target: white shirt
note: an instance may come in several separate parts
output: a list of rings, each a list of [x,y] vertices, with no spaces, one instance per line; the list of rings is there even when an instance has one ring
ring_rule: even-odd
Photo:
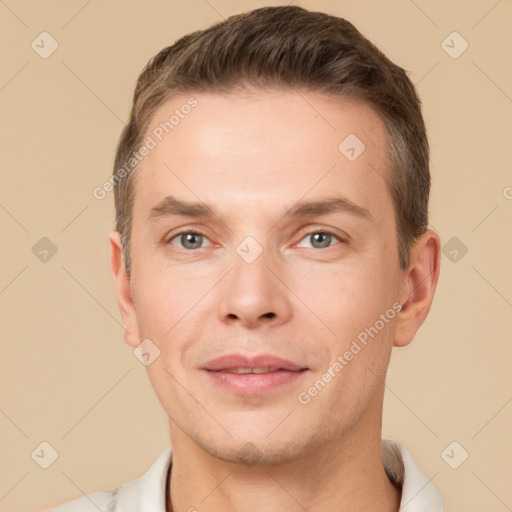
[[[128,482],[114,490],[91,493],[52,509],[48,512],[116,512],[166,512],[166,488],[167,476],[172,460],[172,448],[168,447],[158,458],[142,477]],[[382,446],[384,467],[389,478],[403,488],[400,508],[400,512],[444,512],[443,498],[416,465],[407,450],[399,443],[383,439]]]

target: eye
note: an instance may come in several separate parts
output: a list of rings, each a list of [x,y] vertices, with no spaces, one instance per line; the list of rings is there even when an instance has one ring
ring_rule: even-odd
[[[302,238],[298,245],[300,247],[305,247],[319,249],[326,248],[332,245],[332,242],[341,242],[340,238],[332,233],[325,231],[316,231],[308,234]],[[302,245],[303,241],[309,239],[309,245]]]
[[[188,231],[179,233],[172,237],[168,242],[169,244],[176,245],[181,248],[188,250],[192,250],[201,248],[205,247],[209,245],[209,241],[207,237],[200,233],[192,231]],[[203,246],[203,242],[208,242],[208,245]]]

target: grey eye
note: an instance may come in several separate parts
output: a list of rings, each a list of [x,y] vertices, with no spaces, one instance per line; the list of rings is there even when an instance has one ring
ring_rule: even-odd
[[[321,231],[317,231],[308,234],[303,238],[299,244],[300,247],[306,247],[319,249],[326,248],[332,245],[332,243],[340,239],[336,236],[328,232]]]
[[[201,247],[203,239],[203,236],[200,234],[190,233],[186,233],[188,234],[183,234],[181,235],[181,239],[182,245],[186,248],[191,249],[195,249]]]
[[[310,234],[312,246],[316,248],[324,248],[330,246],[332,238],[331,234],[320,232],[316,233]]]
[[[203,235],[196,232],[187,232],[178,234],[172,238],[169,242],[185,249],[190,250],[201,248],[203,244],[208,239]]]

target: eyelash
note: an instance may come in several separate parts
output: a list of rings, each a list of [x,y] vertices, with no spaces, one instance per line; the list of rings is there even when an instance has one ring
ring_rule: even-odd
[[[174,234],[166,241],[166,245],[171,243],[171,241],[178,237],[182,235],[189,234],[200,235],[208,239],[207,235],[202,232],[198,230],[185,230]],[[188,250],[190,252],[194,250],[189,250]],[[195,250],[199,250],[197,249],[196,249]]]
[[[306,233],[300,238],[299,243],[306,238],[314,234],[318,234],[319,233],[330,236],[336,240],[340,243],[346,243],[346,240],[345,240],[340,236],[329,230],[323,229],[316,229],[318,230],[313,230]],[[310,249],[325,250],[330,248],[334,246],[333,245],[329,245],[328,247],[322,248],[307,247],[307,249]]]
[[[322,229],[316,229],[318,230],[313,230],[306,233],[300,238],[299,243],[307,237],[315,234],[320,233],[331,236],[336,239],[341,243],[346,243],[346,241],[338,235],[331,231]],[[171,244],[171,241],[182,235],[189,234],[200,235],[209,240],[207,235],[199,230],[185,230],[174,234],[166,241],[166,245]],[[197,249],[182,249],[188,252],[191,252],[206,248],[207,247],[201,247]],[[329,248],[333,246],[327,246],[329,247],[320,248],[324,250]],[[314,249],[321,250],[313,247],[309,249]]]

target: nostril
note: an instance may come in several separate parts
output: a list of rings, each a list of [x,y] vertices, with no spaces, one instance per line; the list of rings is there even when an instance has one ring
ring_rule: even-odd
[[[268,312],[261,316],[268,318],[274,318],[276,316],[275,313],[271,312]]]

